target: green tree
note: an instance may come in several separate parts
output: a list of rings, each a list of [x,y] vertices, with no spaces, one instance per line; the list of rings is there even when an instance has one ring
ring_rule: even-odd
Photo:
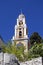
[[[12,48],[11,43],[8,43],[6,46],[6,53],[11,53],[12,52]]]
[[[33,45],[35,46],[31,46],[33,47],[29,50],[28,57],[29,59],[39,57],[39,56],[43,57],[43,44],[41,43],[42,44],[37,43],[35,44]]]
[[[5,53],[6,51],[6,44],[2,44],[2,52]]]
[[[43,37],[42,39],[42,44],[43,42]]]
[[[12,54],[14,54],[20,61],[24,61],[24,51],[25,47],[23,46],[18,46],[18,48],[15,41],[13,45],[11,44],[13,43],[8,42],[8,44],[6,46],[6,51],[5,52]]]
[[[25,47],[23,46],[19,46],[15,49],[17,49],[17,55],[16,53],[17,58],[21,61],[24,61],[24,53]]]
[[[34,43],[34,42],[39,43],[43,42],[42,41],[42,39],[40,35],[36,32],[34,32],[30,37],[30,42],[32,46]]]

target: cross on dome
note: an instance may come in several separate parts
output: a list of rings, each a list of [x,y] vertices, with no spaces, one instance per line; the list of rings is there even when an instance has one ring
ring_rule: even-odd
[[[24,13],[23,15],[22,10],[20,16],[19,14],[19,19],[25,18]]]

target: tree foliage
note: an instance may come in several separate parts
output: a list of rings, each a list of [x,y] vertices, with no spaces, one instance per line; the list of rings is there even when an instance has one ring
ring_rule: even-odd
[[[5,53],[6,51],[6,45],[4,43],[2,46],[2,52]]]
[[[30,42],[32,46],[34,43],[34,42],[39,43],[43,42],[42,41],[42,39],[40,35],[36,32],[34,32],[30,37]]]
[[[16,47],[18,46],[16,46],[16,42],[14,42],[13,46],[9,41],[8,44],[4,47],[3,45],[3,52],[9,53],[12,54],[13,54],[19,59],[17,60],[24,61],[24,51],[25,47],[23,46]]]
[[[35,42],[34,46],[32,46],[31,50],[30,48],[28,55],[29,53],[28,58],[31,58],[29,59],[34,58],[41,56],[42,58],[43,56],[43,44],[41,43],[42,44],[36,43]]]

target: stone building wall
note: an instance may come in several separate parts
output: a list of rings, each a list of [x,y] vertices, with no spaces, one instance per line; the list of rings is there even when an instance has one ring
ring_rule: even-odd
[[[15,55],[6,53],[0,53],[0,65],[19,65],[19,63]]]
[[[41,57],[35,58],[29,61],[23,62],[19,64],[19,63],[15,55],[6,53],[1,52],[0,55],[0,65],[43,65],[43,58]]]
[[[29,61],[23,62],[19,64],[21,65],[43,65],[43,59],[42,61],[43,58],[41,57],[37,57],[39,58],[35,58]]]

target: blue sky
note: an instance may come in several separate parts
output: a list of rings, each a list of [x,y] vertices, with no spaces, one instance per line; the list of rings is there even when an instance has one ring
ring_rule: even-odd
[[[43,0],[0,0],[0,34],[3,38],[5,42],[6,42],[11,39],[14,34],[14,27],[16,23],[16,20],[18,16],[21,12],[21,9],[26,18],[26,23],[28,28],[28,32],[29,36],[34,32],[38,32],[40,35],[41,36],[43,37]]]

